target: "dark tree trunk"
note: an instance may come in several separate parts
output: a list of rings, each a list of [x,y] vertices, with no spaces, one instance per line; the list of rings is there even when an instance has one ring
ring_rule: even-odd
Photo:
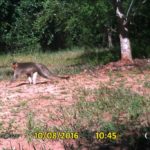
[[[109,49],[113,48],[112,37],[112,30],[110,29],[107,30],[108,42],[108,47]]]

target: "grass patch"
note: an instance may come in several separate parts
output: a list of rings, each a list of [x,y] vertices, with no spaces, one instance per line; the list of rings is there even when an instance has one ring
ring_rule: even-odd
[[[25,131],[25,136],[27,137],[28,141],[32,141],[35,137],[35,134],[41,132],[46,132],[46,129],[43,124],[38,121],[35,121],[34,114],[33,112],[29,112],[27,116],[27,122],[26,127],[27,127]]]
[[[16,114],[20,112],[20,109],[18,108],[12,108],[11,111],[11,113]]]
[[[22,111],[23,110],[28,108],[28,102],[26,100],[22,100],[21,102],[17,104],[11,109],[11,113],[15,114],[14,115]]]
[[[21,53],[13,54],[14,55],[9,54],[5,55],[0,55],[0,80],[9,78],[11,77],[13,72],[11,68],[11,64],[13,61],[22,62],[33,62],[45,64],[51,71],[57,74],[72,74],[80,72],[84,67],[77,67],[80,62],[78,62],[75,58],[79,57],[80,55],[84,53],[84,50],[82,49],[78,50],[74,49],[71,50],[54,52],[52,53],[45,53],[37,52],[25,54]],[[72,67],[73,66],[75,67]]]
[[[130,91],[126,89],[122,89],[112,90],[108,88],[103,88],[101,89],[89,92],[89,94],[86,93],[85,90],[82,92],[80,97],[82,97],[76,105],[76,112],[78,112],[78,118],[80,119],[82,119],[78,121],[83,123],[84,126],[84,122],[88,125],[92,123],[92,126],[90,127],[94,127],[94,124],[97,124],[99,126],[99,130],[101,130],[101,122],[103,117],[102,116],[103,112],[110,112],[108,113],[112,114],[112,118],[115,118],[120,115],[118,114],[121,112],[125,112],[128,114],[129,118],[129,119],[134,118],[135,118],[145,110],[145,107],[148,107],[148,105],[145,98]],[[92,94],[94,98],[95,96],[95,101],[93,102],[87,101],[87,100],[90,95],[90,98]],[[97,126],[95,126],[95,129],[97,129]]]
[[[136,121],[140,115],[142,115],[145,111],[150,109],[149,107],[149,103],[148,99],[144,98],[144,97],[130,91],[131,90],[125,89],[116,89],[118,90],[106,88],[105,87],[98,90],[89,91],[84,89],[79,91],[79,98],[78,103],[74,106],[70,108],[63,108],[61,106],[60,110],[63,115],[59,118],[64,118],[64,122],[70,126],[70,121],[75,119],[76,124],[75,126],[82,128],[82,127],[94,130],[101,130],[102,127],[103,129],[103,123],[105,119],[103,116],[104,111],[105,112],[109,112],[108,115],[112,116],[110,120],[110,122],[118,121],[118,118],[121,112],[127,113],[126,114],[127,118],[127,122],[134,121],[132,120]],[[89,97],[93,98],[92,97],[92,95],[95,99],[95,101],[89,101]]]
[[[66,131],[74,132],[78,132],[81,138],[89,139],[95,142],[95,133],[102,131],[106,133],[113,132],[117,133],[117,140],[123,141],[127,138],[126,133],[132,136],[129,138],[129,142],[132,146],[132,139],[135,143],[134,134],[133,136],[131,132],[136,130],[138,132],[142,135],[141,130],[150,130],[146,127],[141,125],[140,118],[144,116],[146,110],[150,110],[150,103],[148,99],[133,92],[127,89],[122,88],[116,89],[111,89],[104,87],[97,90],[92,90],[80,89],[78,96],[78,102],[74,105],[70,107],[59,107],[59,112],[63,115],[56,116],[53,119],[61,120],[62,124],[61,126],[56,126],[50,129],[56,132],[59,131],[65,132]],[[95,99],[95,101],[89,101],[90,98]],[[145,121],[148,122],[147,118],[145,116]],[[104,140],[103,142],[108,142],[108,140]]]
[[[8,123],[8,126],[6,127],[3,126],[4,122],[0,122],[0,132],[1,130],[0,134],[0,138],[8,139],[9,138],[16,139],[14,138],[19,138],[20,136],[20,134],[17,134],[13,132],[12,131],[15,125],[14,126],[15,122],[15,119],[10,119]]]
[[[45,53],[39,52],[27,53],[18,53],[11,55],[12,54],[2,55],[0,57],[0,80],[10,78],[12,75],[11,63],[14,61],[23,62],[33,62],[42,63],[46,65],[51,71],[57,74],[63,75],[64,74],[76,74],[86,69],[91,69],[95,67],[96,65],[105,64],[111,61],[114,61],[118,59],[118,57],[114,55],[113,55],[112,51],[110,51],[103,49],[88,49],[88,50],[84,48],[72,48],[74,49],[70,49],[63,51],[59,51],[50,53],[50,52]]]
[[[148,82],[144,82],[144,87],[149,88],[150,88],[150,81],[146,81]]]
[[[9,67],[5,68],[4,67],[2,68],[1,66],[0,71],[0,80],[6,79],[10,79],[12,76],[13,75],[13,71],[8,68]]]

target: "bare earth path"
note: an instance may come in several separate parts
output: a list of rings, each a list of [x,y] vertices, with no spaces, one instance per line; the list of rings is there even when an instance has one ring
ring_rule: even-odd
[[[69,80],[58,80],[48,81],[44,79],[40,78],[37,85],[31,85],[27,84],[24,80],[15,82],[11,85],[7,85],[9,81],[0,81],[0,132],[5,132],[7,131],[21,135],[20,137],[15,139],[11,138],[5,139],[0,137],[0,150],[4,148],[15,148],[16,150],[22,148],[25,150],[30,150],[34,149],[32,143],[28,143],[26,139],[23,135],[27,127],[27,123],[28,115],[30,112],[34,113],[35,120],[38,120],[44,123],[48,126],[56,125],[60,125],[60,122],[53,122],[49,119],[52,112],[57,114],[57,110],[55,106],[70,106],[76,102],[76,98],[79,89],[93,89],[98,88],[102,85],[106,85],[116,88],[120,82],[124,81],[124,86],[132,89],[132,90],[141,94],[141,95],[150,93],[150,88],[144,88],[143,85],[145,78],[150,81],[150,71],[144,71],[144,73],[129,74],[125,71],[121,71],[119,75],[117,75],[114,73],[111,75],[103,69],[101,70],[97,69],[94,73],[86,72],[86,71],[80,74],[71,76]],[[63,150],[63,144],[61,140],[55,141],[50,140],[48,141],[40,141],[32,140],[37,149],[40,149],[44,147],[55,150]],[[111,80],[115,80],[114,84]]]

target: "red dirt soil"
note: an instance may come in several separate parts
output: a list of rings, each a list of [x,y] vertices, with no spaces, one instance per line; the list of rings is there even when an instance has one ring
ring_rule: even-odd
[[[44,149],[44,145],[47,149],[58,150],[62,150],[64,149],[63,145],[63,141],[59,140],[55,141],[51,140],[35,140],[34,138],[32,142],[28,143],[26,138],[23,135],[25,131],[27,128],[27,117],[29,112],[34,113],[35,120],[39,120],[43,122],[48,126],[57,125],[61,125],[61,123],[54,121],[55,122],[50,121],[49,116],[52,112],[57,113],[55,106],[69,106],[76,103],[76,97],[78,93],[78,89],[93,89],[98,88],[102,85],[105,85],[111,88],[116,88],[124,79],[124,86],[131,89],[136,92],[140,93],[141,95],[150,94],[150,88],[143,87],[144,81],[146,77],[150,82],[150,71],[146,70],[136,73],[129,73],[128,70],[131,66],[123,66],[120,61],[116,63],[111,63],[102,68],[97,68],[93,71],[89,71],[85,70],[85,71],[77,75],[73,75],[67,80],[57,79],[52,81],[48,81],[44,79],[39,77],[39,82],[35,85],[30,85],[23,80],[19,80],[12,84],[13,85],[8,85],[8,81],[0,81],[0,122],[3,126],[3,130],[0,127],[0,132],[9,129],[10,122],[13,121],[11,128],[9,132],[20,134],[23,136],[15,139],[11,138],[6,139],[0,138],[0,150],[4,148],[13,148],[17,150],[20,149],[29,150],[33,150],[35,145],[37,150]],[[112,118],[107,112],[103,114],[107,121]],[[115,79],[114,83],[110,85],[110,82]],[[115,74],[119,71],[119,76]],[[110,76],[110,71],[113,73]],[[142,64],[141,63],[136,64]]]

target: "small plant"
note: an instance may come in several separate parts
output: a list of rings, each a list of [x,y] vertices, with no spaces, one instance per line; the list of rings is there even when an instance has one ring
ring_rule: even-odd
[[[15,114],[20,112],[20,109],[18,108],[13,108],[10,110],[12,111],[10,112]]]
[[[34,117],[32,112],[30,112],[29,114],[28,112],[27,119],[27,128],[25,132],[25,133],[27,136],[30,142],[31,140],[32,139],[35,127],[36,123],[35,125]]]
[[[101,131],[104,131],[106,133],[113,131],[117,132],[118,130],[117,125],[116,127],[115,123],[111,122],[102,122],[101,129]]]
[[[27,101],[21,101],[19,105],[19,107],[26,107],[28,103]]]
[[[0,122],[0,131],[3,130],[3,122]]]
[[[144,83],[144,87],[149,88],[150,88],[150,81],[148,82],[149,81],[145,82]]]
[[[37,121],[35,122],[34,116],[33,112],[29,112],[27,116],[27,125],[26,123],[27,129],[25,130],[25,134],[27,137],[28,141],[32,141],[33,138],[35,138],[35,133],[44,132],[48,131],[47,130],[43,124],[39,123],[39,121]]]

